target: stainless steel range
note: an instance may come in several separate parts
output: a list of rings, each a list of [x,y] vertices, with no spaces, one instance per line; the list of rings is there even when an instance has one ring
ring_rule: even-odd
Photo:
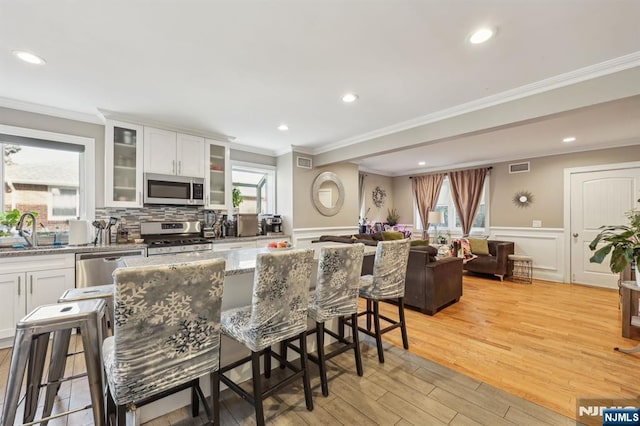
[[[141,222],[141,235],[148,246],[147,252],[148,256],[187,252],[204,251],[211,251],[214,245],[207,239],[200,237],[201,227],[201,222]]]

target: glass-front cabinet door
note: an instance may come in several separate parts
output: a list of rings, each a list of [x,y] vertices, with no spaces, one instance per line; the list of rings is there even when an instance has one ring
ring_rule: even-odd
[[[230,208],[231,184],[230,185],[231,171],[229,165],[229,146],[223,142],[215,141],[207,139],[205,145],[205,159],[207,167],[206,177],[206,196],[205,204],[207,208],[214,209],[226,209]]]
[[[143,203],[143,127],[126,123],[108,120],[106,124],[105,145],[105,207],[141,207]]]

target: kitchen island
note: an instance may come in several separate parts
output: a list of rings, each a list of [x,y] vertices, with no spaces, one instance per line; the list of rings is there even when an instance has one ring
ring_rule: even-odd
[[[251,304],[253,281],[257,254],[271,252],[269,248],[238,249],[237,250],[200,252],[166,255],[143,258],[123,258],[122,262],[125,267],[136,266],[179,263],[214,258],[222,258],[226,259],[224,291],[221,309],[226,310]],[[187,390],[139,408],[136,413],[137,420],[144,422],[190,404],[190,392]],[[248,348],[222,335],[221,346],[221,365],[226,365],[249,354]],[[236,382],[241,382],[250,378],[251,374],[250,363],[231,371],[230,378]],[[314,256],[317,262],[322,247],[340,245],[333,242],[313,243],[310,248],[314,249]],[[205,393],[209,395],[209,387],[208,378],[202,377],[201,386]],[[365,246],[365,255],[374,255],[377,247]],[[311,287],[315,286],[316,273],[314,269],[311,278]],[[313,351],[316,343],[309,341],[309,351]],[[293,360],[299,356],[290,351],[289,355]],[[326,345],[332,343],[333,339],[325,339]],[[337,320],[334,324],[327,325],[335,330]],[[273,368],[278,368],[276,363]]]

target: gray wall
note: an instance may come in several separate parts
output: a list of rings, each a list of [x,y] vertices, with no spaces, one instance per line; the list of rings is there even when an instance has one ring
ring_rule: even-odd
[[[358,166],[350,163],[341,163],[324,167],[309,169],[300,168],[295,166],[292,167],[293,219],[293,229],[302,228],[356,226],[359,214],[358,183]],[[345,191],[344,206],[335,216],[324,216],[317,211],[313,204],[311,190],[315,178],[324,171],[330,171],[336,174],[342,181]],[[307,158],[307,154],[300,154]],[[298,155],[294,152],[292,157]]]
[[[0,107],[0,123],[6,125],[52,132],[78,136],[87,137],[95,139],[95,186],[96,207],[100,207],[104,206],[104,137],[105,131],[103,125],[88,123],[45,115]]]
[[[564,169],[567,168],[634,161],[640,160],[640,140],[639,145],[528,159],[524,159],[494,164],[490,176],[490,226],[499,227],[532,227],[532,220],[541,220],[543,228],[563,228],[564,202]],[[407,176],[393,177],[393,187],[394,205],[401,214],[401,223],[407,223],[404,218],[413,218],[413,197],[410,180]],[[515,193],[524,190],[533,193],[534,201],[526,208],[519,208],[512,201]],[[530,172],[526,173],[509,174],[508,168],[509,164],[530,160]]]
[[[532,227],[532,220],[542,220],[542,227],[549,228],[563,228],[564,190],[564,169],[568,168],[613,163],[619,163],[640,160],[640,144],[628,147],[616,148],[521,160],[530,161],[531,171],[527,173],[508,174],[508,165],[515,162],[495,164],[491,174],[491,207],[490,216],[491,226]],[[520,208],[514,205],[512,201],[514,194],[522,189],[533,193],[534,199],[531,205],[526,208]]]

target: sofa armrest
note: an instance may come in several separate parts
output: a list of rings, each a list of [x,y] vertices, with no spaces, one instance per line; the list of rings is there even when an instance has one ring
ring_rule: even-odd
[[[497,264],[496,268],[499,274],[504,270],[504,275],[508,276],[512,274],[512,270],[510,270],[508,260],[508,255],[514,254],[514,242],[500,242],[496,244],[496,258]]]

